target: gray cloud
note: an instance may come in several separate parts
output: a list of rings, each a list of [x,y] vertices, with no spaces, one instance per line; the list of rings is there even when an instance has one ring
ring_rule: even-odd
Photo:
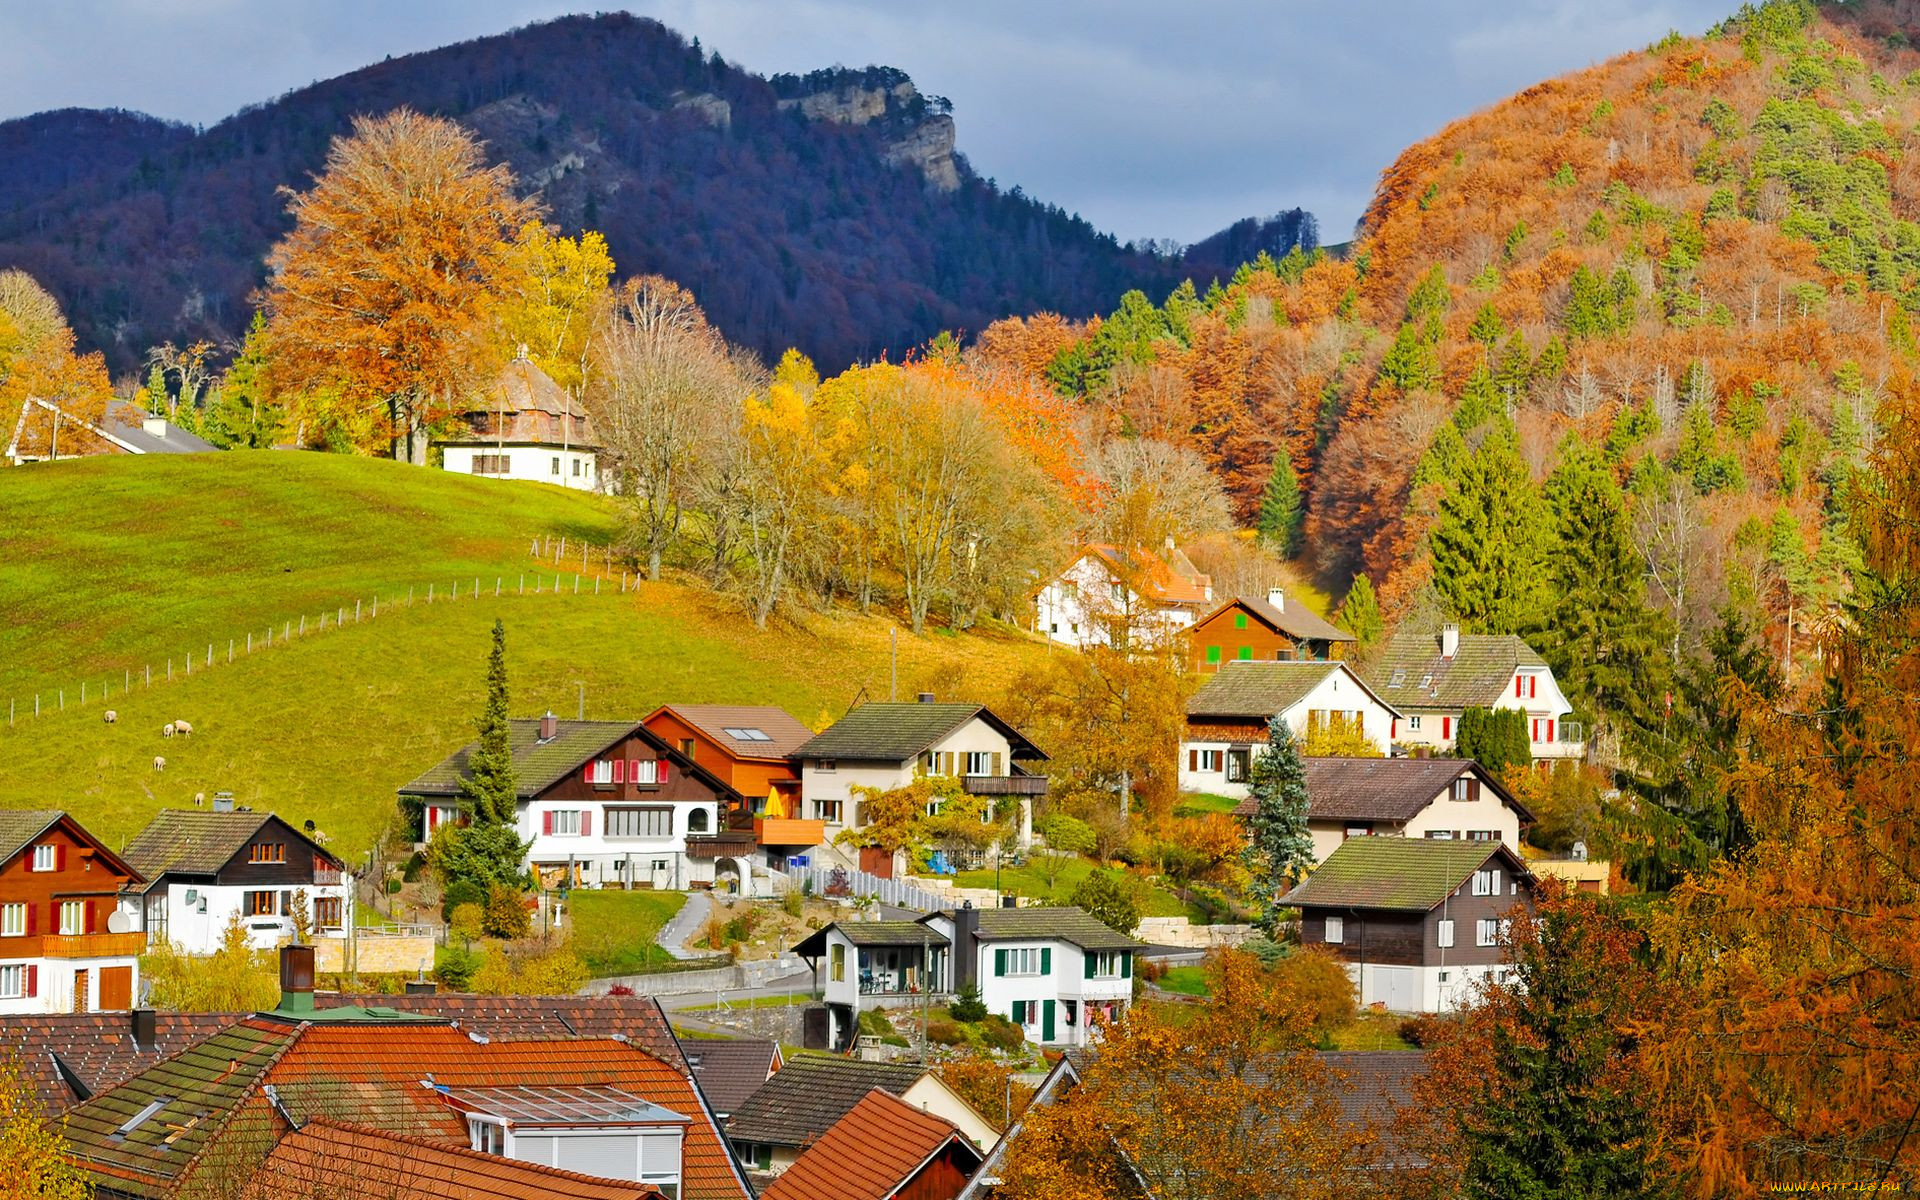
[[[1499,0],[1395,0],[1340,4],[1317,0],[980,0],[958,5],[872,0],[644,0],[633,9],[660,19],[742,66],[765,73],[884,62],[907,70],[924,89],[953,99],[961,147],[978,171],[1083,215],[1120,236],[1198,239],[1238,218],[1300,205],[1316,211],[1328,240],[1342,239],[1364,207],[1379,172],[1405,144],[1537,80],[1645,46],[1671,28],[1696,33],[1731,9],[1731,0]],[[267,2],[256,0],[0,0],[0,118],[71,105],[124,107],[208,125],[239,107],[368,63],[560,15],[571,6],[539,0]]]

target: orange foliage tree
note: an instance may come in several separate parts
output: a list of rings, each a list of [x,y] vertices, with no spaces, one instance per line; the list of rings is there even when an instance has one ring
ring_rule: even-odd
[[[324,169],[310,190],[289,195],[294,228],[269,256],[274,276],[266,297],[275,380],[298,395],[336,392],[350,408],[377,411],[382,418],[371,430],[395,458],[424,464],[431,427],[452,413],[480,383],[490,362],[484,336],[491,304],[517,266],[510,239],[533,216],[533,204],[514,196],[512,175],[504,166],[486,167],[480,143],[452,122],[401,109],[383,116],[355,118],[352,135],[334,140]],[[296,418],[314,406],[296,399]]]
[[[113,392],[100,354],[75,355],[75,340],[55,299],[23,271],[0,271],[0,417],[7,425],[0,433],[16,461],[99,453],[109,445],[97,434]]]

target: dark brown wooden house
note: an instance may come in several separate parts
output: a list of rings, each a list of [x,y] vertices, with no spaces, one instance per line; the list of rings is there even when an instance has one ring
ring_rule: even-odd
[[[154,940],[169,942],[188,954],[206,954],[218,950],[230,922],[237,915],[253,946],[266,949],[293,935],[301,908],[313,933],[339,935],[352,925],[353,881],[342,860],[309,834],[271,813],[241,808],[228,810],[162,810],[128,845],[124,855],[146,881],[137,890],[146,928]]]
[[[1325,660],[1333,657],[1356,639],[1306,608],[1298,599],[1289,604],[1282,589],[1272,588],[1265,597],[1236,597],[1198,619],[1190,635],[1191,660],[1194,671],[1216,671],[1226,661]]]

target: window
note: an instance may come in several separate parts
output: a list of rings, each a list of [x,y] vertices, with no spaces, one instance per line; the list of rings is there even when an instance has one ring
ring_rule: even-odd
[[[254,843],[249,846],[249,862],[255,864],[283,864],[286,860],[284,843]]]
[[[483,1153],[504,1156],[504,1131],[501,1125],[488,1121],[470,1118],[469,1123],[472,1149]]]
[[[1001,772],[1001,756],[999,752],[976,752],[966,752],[965,759],[965,774],[969,776],[999,776]]]
[[[1016,976],[1045,974],[1050,966],[1050,949],[1025,947],[1002,950],[995,953],[1004,955],[1005,968],[998,974]]]
[[[1410,731],[1419,731],[1421,728],[1421,717],[1416,715],[1407,717]]]
[[[1477,870],[1473,876],[1471,894],[1475,896],[1498,896],[1501,892],[1501,872],[1497,869]]]
[[[1397,669],[1393,673],[1387,686],[1391,689],[1396,689],[1404,685],[1406,673],[1404,669]],[[1417,717],[1413,720],[1417,721]]]
[[[1345,827],[1344,836],[1348,838],[1370,836],[1372,831],[1370,825],[1363,824],[1359,825],[1349,825]]]
[[[1206,661],[1210,664],[1216,664],[1220,663],[1222,656],[1222,647],[1215,645],[1211,645],[1206,648]]]
[[[1499,842],[1503,840],[1500,830],[1469,830],[1465,836],[1468,841]]]
[[[614,764],[612,760],[596,760],[589,765],[587,772],[587,781],[593,784],[610,784],[614,782],[613,768]]]
[[[319,897],[314,900],[314,921],[317,926],[324,928],[338,928],[342,926],[342,900],[336,897]]]
[[[579,477],[582,472],[582,462],[577,458],[572,461],[572,473],[574,477]]]
[[[31,871],[38,872],[51,872],[59,869],[60,848],[56,845],[35,845]]]
[[[1087,957],[1088,972],[1086,978],[1120,978],[1123,973],[1122,959],[1126,956],[1121,952],[1111,951],[1091,952]]]
[[[1476,945],[1482,947],[1490,947],[1497,944],[1499,922],[1493,919],[1481,919],[1476,921]]]
[[[1442,919],[1437,924],[1437,946],[1441,948],[1452,948],[1455,943],[1455,934],[1454,921],[1450,919]]]
[[[656,785],[663,782],[660,760],[630,760],[628,773],[628,782],[641,786]],[[619,782],[618,774],[614,782]]]
[[[275,915],[275,893],[271,891],[247,891],[244,897],[244,911],[247,916],[251,917]]]
[[[771,737],[766,732],[758,728],[744,727],[728,727],[723,730],[728,736],[738,741],[755,742],[771,742]]]
[[[580,836],[582,832],[581,810],[551,810],[545,814],[543,833],[555,836]]]
[[[80,935],[87,932],[87,904],[82,901],[62,901],[59,906],[59,933],[64,936]]]
[[[1226,780],[1231,783],[1244,783],[1250,779],[1250,770],[1251,750],[1235,749],[1227,752],[1226,763]]]
[[[1325,941],[1330,944],[1339,944],[1344,942],[1344,917],[1330,915],[1325,918]]]
[[[25,965],[0,966],[0,998],[25,998],[28,994],[27,984],[29,967]]]
[[[843,802],[839,800],[814,800],[815,818],[833,824],[841,824]]]
[[[668,807],[634,807],[630,808],[608,808],[605,815],[606,825],[605,836],[612,839],[635,838],[668,838],[673,836],[673,810]]]
[[[834,982],[845,982],[846,961],[845,945],[835,943],[830,948],[830,979]]]
[[[1224,752],[1220,750],[1208,750],[1194,749],[1189,751],[1189,770],[1193,772],[1208,773],[1220,773],[1224,766]]]
[[[551,462],[551,473],[554,477],[562,475],[561,462],[561,458],[558,456],[553,456]]]
[[[480,475],[504,475],[510,473],[510,455],[502,454],[475,454],[472,460],[472,473]]]
[[[686,755],[690,759],[694,757],[695,753],[695,740],[692,738],[684,738],[679,740],[678,747],[682,754]]]
[[[1480,799],[1480,783],[1478,779],[1470,778],[1460,778],[1453,781],[1451,792],[1451,799],[1458,801],[1476,801]]]
[[[28,907],[25,903],[10,903],[0,906],[0,936],[24,936],[26,932],[27,913]]]
[[[687,828],[687,833],[709,833],[710,820],[708,811],[703,808],[695,808],[688,813]]]
[[[818,762],[815,769],[819,772],[826,773],[832,773],[837,771],[837,764],[836,760],[824,759]]]
[[[162,1111],[172,1101],[172,1097],[159,1097],[148,1103],[114,1131],[111,1137],[122,1139]]]

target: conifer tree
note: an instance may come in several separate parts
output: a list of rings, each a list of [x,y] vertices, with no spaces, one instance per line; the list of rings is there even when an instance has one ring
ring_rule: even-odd
[[[1302,522],[1304,515],[1298,478],[1289,455],[1284,450],[1276,456],[1257,516],[1256,526],[1264,542],[1284,558],[1293,558],[1299,551]]]
[[[1429,535],[1436,587],[1451,613],[1470,631],[1495,634],[1516,633],[1533,629],[1550,610],[1548,552],[1551,544],[1546,512],[1509,429],[1497,429],[1462,467],[1459,477],[1440,501],[1438,515]]]
[[[496,618],[487,668],[487,700],[477,723],[478,742],[468,761],[468,771],[458,788],[470,821],[453,832],[437,852],[436,866],[448,884],[464,880],[483,887],[518,884],[523,877],[522,862],[528,844],[520,841],[517,831],[517,784],[510,742],[508,686],[504,624]]]
[[[1250,791],[1255,810],[1249,820],[1249,845],[1245,853],[1251,876],[1250,895],[1260,907],[1259,924],[1270,931],[1279,918],[1277,903],[1307,872],[1313,864],[1313,848],[1306,821],[1309,801],[1300,749],[1292,731],[1278,713],[1269,720],[1267,745],[1254,757],[1250,771]]]
[[[1384,620],[1379,607],[1375,591],[1368,576],[1363,573],[1356,573],[1341,607],[1339,625],[1355,637],[1358,647],[1363,653],[1377,643],[1384,633]]]

